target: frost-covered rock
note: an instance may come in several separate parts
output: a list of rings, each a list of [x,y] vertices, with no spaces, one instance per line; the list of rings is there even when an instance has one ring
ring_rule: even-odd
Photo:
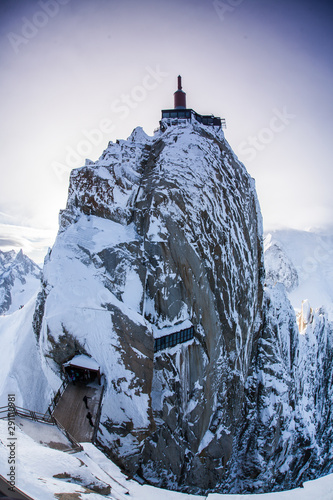
[[[180,123],[150,137],[137,128],[128,140],[110,144],[98,161],[72,172],[67,207],[61,214],[59,235],[44,265],[44,296],[40,300],[39,337],[43,354],[53,357],[59,366],[77,351],[91,355],[99,364],[107,380],[98,439],[106,451],[132,474],[136,473],[154,483],[176,489],[213,490],[224,476],[233,448],[234,435],[239,425],[246,381],[261,322],[263,269],[262,223],[254,182],[232,152],[222,133],[210,127]],[[194,327],[194,340],[154,354],[154,336],[161,336],[168,328],[181,329],[186,322]]]
[[[106,379],[98,441],[103,450],[128,472],[158,486],[197,493],[212,491],[244,492],[282,490],[331,471],[332,427],[332,325],[323,311],[304,311],[307,320],[299,333],[294,310],[286,294],[297,289],[298,269],[281,243],[267,240],[267,287],[263,292],[264,280],[262,222],[254,183],[225,140],[222,131],[196,124],[178,122],[149,137],[138,127],[127,140],[109,144],[100,159],[72,172],[66,209],[61,212],[59,232],[55,244],[45,260],[42,289],[38,296],[33,323],[41,352],[54,376],[61,374],[61,365],[77,353],[89,354],[98,364]],[[166,335],[192,327],[195,335],[188,341],[154,352],[154,341]]]
[[[0,314],[6,313],[10,314],[26,304],[36,292],[40,286],[41,270],[38,265],[33,262],[30,258],[23,254],[21,249],[17,254],[14,250],[6,252],[0,251]]]
[[[274,287],[265,288],[263,311],[264,315],[263,328],[258,344],[258,349],[247,384],[246,401],[244,408],[244,423],[239,432],[228,485],[232,492],[244,491],[257,492],[283,490],[302,485],[304,481],[329,473],[333,469],[332,464],[333,419],[331,410],[333,390],[332,385],[333,325],[327,321],[327,316],[320,311],[312,314],[312,318],[300,335],[294,312],[282,284],[278,284]]]

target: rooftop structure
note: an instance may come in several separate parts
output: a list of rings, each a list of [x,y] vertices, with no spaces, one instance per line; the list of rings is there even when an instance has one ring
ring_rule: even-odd
[[[186,109],[186,93],[182,90],[181,77],[179,74],[178,79],[178,89],[174,94],[174,108],[177,109]]]
[[[176,120],[189,120],[190,122],[195,121],[204,125],[212,126],[216,126],[222,128],[226,128],[226,122],[224,118],[216,117],[213,115],[201,115],[197,113],[191,108],[186,108],[186,93],[182,89],[181,77],[179,74],[178,79],[178,88],[174,95],[174,108],[162,110],[162,120],[165,121],[169,125],[176,123]]]

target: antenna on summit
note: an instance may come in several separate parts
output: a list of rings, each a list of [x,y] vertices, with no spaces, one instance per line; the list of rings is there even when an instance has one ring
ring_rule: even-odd
[[[186,93],[182,90],[182,86],[181,77],[179,74],[178,79],[178,89],[174,94],[174,108],[177,109],[186,109]]]
[[[178,90],[182,90],[181,80],[181,76],[179,74],[178,79]]]
[[[164,131],[168,126],[177,124],[185,121],[190,123],[196,122],[206,126],[210,126],[220,128],[226,128],[226,123],[224,118],[216,117],[213,115],[201,115],[190,108],[186,108],[186,93],[182,89],[182,77],[178,74],[177,84],[178,82],[178,89],[174,93],[174,109],[166,109],[162,110],[162,119],[160,122],[160,128],[155,130],[160,130]]]

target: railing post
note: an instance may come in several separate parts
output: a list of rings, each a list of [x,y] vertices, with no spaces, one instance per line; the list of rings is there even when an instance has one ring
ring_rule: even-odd
[[[105,383],[105,379],[103,385],[98,408],[97,413],[95,419],[95,427],[93,431],[92,439],[92,443],[95,443],[97,438],[97,433],[99,428],[100,416],[101,418],[102,401],[104,394],[106,381]]]

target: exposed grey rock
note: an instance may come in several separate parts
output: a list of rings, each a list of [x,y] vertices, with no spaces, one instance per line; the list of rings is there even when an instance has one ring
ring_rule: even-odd
[[[45,294],[40,298],[36,324],[38,328],[41,352],[60,364],[78,351],[92,356],[100,366],[106,382],[98,441],[106,453],[129,473],[159,486],[197,493],[212,491],[248,492],[281,489],[330,470],[329,445],[331,435],[322,422],[327,422],[332,429],[330,406],[323,398],[331,396],[331,384],[316,384],[311,361],[320,373],[330,373],[331,327],[322,315],[316,314],[316,327],[308,325],[308,336],[300,337],[294,313],[281,284],[267,288],[263,296],[264,274],[261,216],[254,183],[225,140],[222,131],[194,124],[179,123],[150,138],[137,128],[128,140],[110,144],[98,161],[72,172],[66,209],[61,212],[59,234],[43,268]],[[182,329],[185,324],[194,326],[194,339],[154,353],[154,338]],[[288,282],[292,287],[296,278],[291,267],[287,266]],[[267,277],[272,286],[280,274],[279,265],[277,275]],[[281,249],[274,249],[274,258],[281,259]],[[324,350],[315,347],[324,338]]]
[[[138,429],[124,409],[122,419],[114,408],[123,381],[116,378],[108,379],[101,420],[100,442],[129,473],[142,475],[146,480],[174,488],[198,491],[213,489],[222,478],[233,450],[233,438],[239,423],[244,396],[244,386],[261,323],[262,283],[263,274],[262,221],[253,181],[236,158],[221,133],[199,126],[172,126],[152,139],[136,130],[129,140],[110,145],[97,163],[72,172],[67,207],[62,213],[58,240],[71,247],[70,255],[99,275],[102,286],[119,301],[119,307],[107,301],[100,301],[100,307],[111,313],[111,327],[117,340],[120,362],[132,375],[132,385],[148,396],[145,411],[147,416],[145,424]],[[114,242],[110,233],[110,244],[97,252],[89,242],[71,240],[70,231],[82,221],[82,216],[94,221],[101,218],[112,221],[124,227],[133,227],[136,235],[135,240]],[[56,328],[44,318],[44,350],[59,362],[70,354],[67,345],[77,348],[72,341],[77,335],[60,312]],[[180,324],[187,319],[194,325],[195,337],[193,341],[153,355],[153,330],[157,332],[166,327]],[[141,316],[140,324],[131,320],[121,306],[125,300],[129,268],[143,291],[135,311]],[[82,349],[100,361],[101,355],[90,337],[80,339]],[[57,241],[44,271],[46,277],[55,273]],[[52,303],[52,294],[60,291],[51,277],[47,283],[52,289],[46,300],[46,310]]]
[[[333,371],[332,366],[332,326],[321,312],[314,313],[311,321],[301,336],[298,331],[295,315],[281,283],[274,287],[266,289],[263,309],[264,313],[263,329],[258,344],[258,348],[247,384],[243,423],[239,430],[228,482],[229,491],[259,492],[278,491],[300,486],[303,482],[328,473],[332,470],[331,454],[328,450],[332,445],[332,417],[331,412]]]

